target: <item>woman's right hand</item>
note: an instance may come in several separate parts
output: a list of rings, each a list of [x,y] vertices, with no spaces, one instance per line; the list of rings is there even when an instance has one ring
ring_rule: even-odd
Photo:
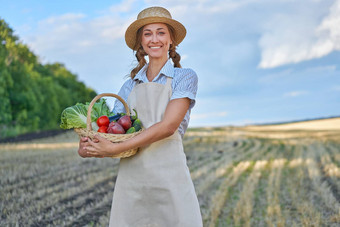
[[[103,158],[104,156],[99,155],[97,156],[89,155],[87,150],[83,149],[87,146],[90,146],[89,140],[91,139],[87,137],[81,137],[80,141],[79,142],[79,147],[78,152],[79,156],[84,157],[82,158],[92,157]],[[95,139],[91,142],[97,143],[100,141],[96,139]]]
[[[79,147],[78,152],[79,156],[80,156],[84,158],[88,157],[87,154],[86,150],[84,150],[84,147],[88,145],[88,137],[81,137],[79,143]]]

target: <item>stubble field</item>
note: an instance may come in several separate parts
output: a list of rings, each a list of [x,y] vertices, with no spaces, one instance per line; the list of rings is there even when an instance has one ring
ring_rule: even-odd
[[[201,208],[204,226],[340,226],[340,130],[339,119],[333,119],[333,123],[328,120],[328,126],[323,127],[314,123],[316,128],[310,127],[312,122],[300,127],[293,124],[279,127],[260,126],[252,127],[229,127],[190,129],[183,140],[189,167]],[[53,137],[22,143],[0,145],[0,226],[107,226],[118,167],[118,159],[82,159],[77,154],[77,136],[73,131]]]

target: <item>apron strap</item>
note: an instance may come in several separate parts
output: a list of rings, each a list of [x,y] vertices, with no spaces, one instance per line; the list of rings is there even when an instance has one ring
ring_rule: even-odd
[[[171,77],[167,77],[166,80],[166,84],[164,84],[168,87],[170,87],[170,90],[172,94],[172,85],[171,87],[172,83],[172,78]]]

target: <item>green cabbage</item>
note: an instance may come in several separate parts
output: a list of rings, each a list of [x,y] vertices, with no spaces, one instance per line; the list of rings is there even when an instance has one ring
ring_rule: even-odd
[[[81,103],[77,103],[76,105],[64,109],[61,115],[61,121],[60,126],[62,129],[81,128],[86,128],[87,113],[88,109],[90,103],[88,102],[85,104]],[[91,122],[93,130],[97,130],[98,128],[97,124],[96,123],[97,118],[98,118],[103,115],[110,116],[115,115],[110,110],[106,103],[106,99],[101,99],[95,103],[92,108],[91,115]]]

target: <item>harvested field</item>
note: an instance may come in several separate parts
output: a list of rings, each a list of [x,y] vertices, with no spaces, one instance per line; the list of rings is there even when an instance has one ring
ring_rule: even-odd
[[[203,128],[189,130],[184,139],[185,152],[198,197],[205,226],[340,226],[340,125],[331,119],[322,128],[317,121],[317,126],[311,127],[312,122],[308,122],[309,127],[281,125],[280,127],[270,126]],[[77,135],[71,131],[57,136],[22,143],[8,144],[0,144],[1,177],[0,182],[0,226],[108,226],[110,210],[118,165],[118,159],[83,159],[77,156]]]

